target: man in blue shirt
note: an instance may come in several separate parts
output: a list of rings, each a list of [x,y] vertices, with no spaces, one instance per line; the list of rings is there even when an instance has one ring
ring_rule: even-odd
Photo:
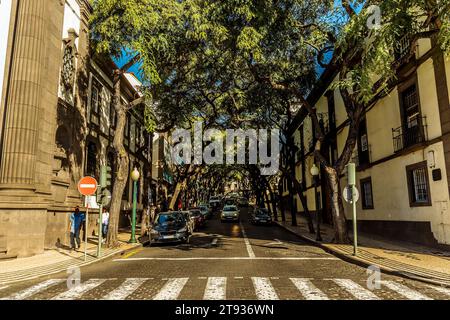
[[[80,212],[78,205],[75,209],[75,211],[70,216],[70,234],[71,250],[75,249],[79,249],[81,244],[80,235],[80,228],[83,221],[83,216]]]

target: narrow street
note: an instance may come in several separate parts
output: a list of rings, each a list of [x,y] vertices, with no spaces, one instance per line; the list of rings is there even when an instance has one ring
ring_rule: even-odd
[[[195,233],[189,244],[177,245],[159,245],[137,249],[120,258],[113,259],[81,269],[81,284],[68,290],[68,274],[64,273],[8,286],[0,287],[0,298],[15,299],[21,300],[25,299],[88,300],[92,299],[133,300],[238,300],[242,299],[253,300],[283,300],[308,299],[312,300],[343,299],[449,299],[450,290],[431,286],[427,284],[381,274],[381,288],[372,290],[368,289],[367,280],[369,276],[365,269],[343,261],[316,247],[306,244],[293,235],[276,226],[255,226],[248,223],[249,209],[243,209],[241,223],[221,223],[218,217],[208,220],[206,227]]]

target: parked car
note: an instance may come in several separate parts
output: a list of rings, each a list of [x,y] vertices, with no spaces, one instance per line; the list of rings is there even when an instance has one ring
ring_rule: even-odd
[[[196,208],[192,208],[189,210],[191,218],[194,220],[194,230],[198,230],[200,228],[205,226],[205,222],[206,220],[205,218],[201,213],[200,209]]]
[[[212,211],[208,205],[206,204],[201,204],[199,207],[199,209],[202,215],[207,219],[211,218],[212,212]]]
[[[188,229],[191,235],[193,234],[195,227],[195,222],[193,217],[191,216],[190,211],[179,211],[184,217],[187,222],[188,228]]]
[[[230,198],[225,198],[224,202],[224,206],[229,206],[236,205],[236,201],[234,199]]]
[[[219,200],[210,200],[209,204],[213,212],[219,211],[221,206],[221,201]]]
[[[256,208],[251,215],[250,220],[251,223],[254,224],[272,224],[272,219],[271,215],[267,209],[265,208]]]
[[[149,233],[150,237],[150,245],[154,243],[162,243],[175,242],[188,243],[191,235],[189,228],[188,223],[184,215],[179,212],[165,212],[163,213],[159,213],[156,218],[154,224],[150,228]]]
[[[239,222],[240,220],[240,212],[236,205],[230,205],[224,207],[221,213],[221,220],[222,222],[229,221],[235,221]]]

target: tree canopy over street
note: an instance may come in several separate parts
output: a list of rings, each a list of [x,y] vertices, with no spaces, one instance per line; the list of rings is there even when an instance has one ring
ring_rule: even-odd
[[[194,121],[202,121],[205,128],[236,129],[262,128],[267,129],[280,129],[283,134],[280,142],[291,156],[281,168],[278,177],[282,176],[289,180],[291,193],[299,195],[306,213],[307,205],[302,196],[302,183],[295,178],[295,146],[288,133],[299,110],[304,110],[313,123],[315,142],[315,158],[325,170],[329,183],[336,242],[346,242],[348,239],[339,179],[351,157],[355,147],[360,122],[366,110],[380,97],[389,93],[394,86],[403,80],[394,72],[397,62],[395,50],[401,37],[409,36],[411,54],[417,40],[427,38],[439,44],[440,51],[450,52],[450,0],[325,1],[319,0],[240,0],[221,1],[200,0],[93,0],[92,44],[97,53],[117,57],[129,56],[129,62],[116,71],[114,84],[117,89],[113,104],[118,116],[117,129],[114,143],[118,165],[111,209],[111,230],[108,241],[111,246],[115,241],[121,197],[129,170],[129,164],[123,144],[123,130],[128,110],[139,105],[145,105],[146,126],[149,132],[166,132],[178,127],[192,129]],[[308,99],[317,88],[324,85],[321,76],[323,69],[336,76],[331,88],[338,89],[344,101],[349,127],[347,139],[338,159],[332,163],[320,152],[327,139],[315,108]],[[258,175],[257,166],[196,166],[186,165],[177,182],[192,189],[191,181],[200,181],[200,185],[218,188],[220,183],[212,179],[219,170],[236,175],[237,170],[247,177],[260,199],[270,194],[269,201],[277,207],[272,178]],[[122,75],[134,64],[138,64],[142,73],[144,95],[129,105],[123,105],[120,99],[120,83]]]

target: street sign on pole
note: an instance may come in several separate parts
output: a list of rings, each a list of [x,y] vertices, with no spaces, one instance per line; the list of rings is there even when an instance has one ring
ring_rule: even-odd
[[[351,186],[346,186],[343,192],[343,197],[346,202],[352,204],[353,218],[353,226],[354,250],[353,255],[356,256],[357,254],[357,219],[356,208],[356,204],[359,199],[359,192],[355,185]]]
[[[91,177],[84,177],[79,181],[78,186],[78,191],[83,195],[86,197],[91,196],[95,194],[97,190],[98,184],[95,178]],[[85,246],[84,254],[85,262],[87,259],[87,239],[88,230],[89,208],[89,204],[87,204],[87,207],[85,219]]]
[[[86,196],[90,196],[95,194],[97,190],[98,184],[96,179],[92,177],[84,177],[79,181],[78,186],[78,190],[82,195]]]

